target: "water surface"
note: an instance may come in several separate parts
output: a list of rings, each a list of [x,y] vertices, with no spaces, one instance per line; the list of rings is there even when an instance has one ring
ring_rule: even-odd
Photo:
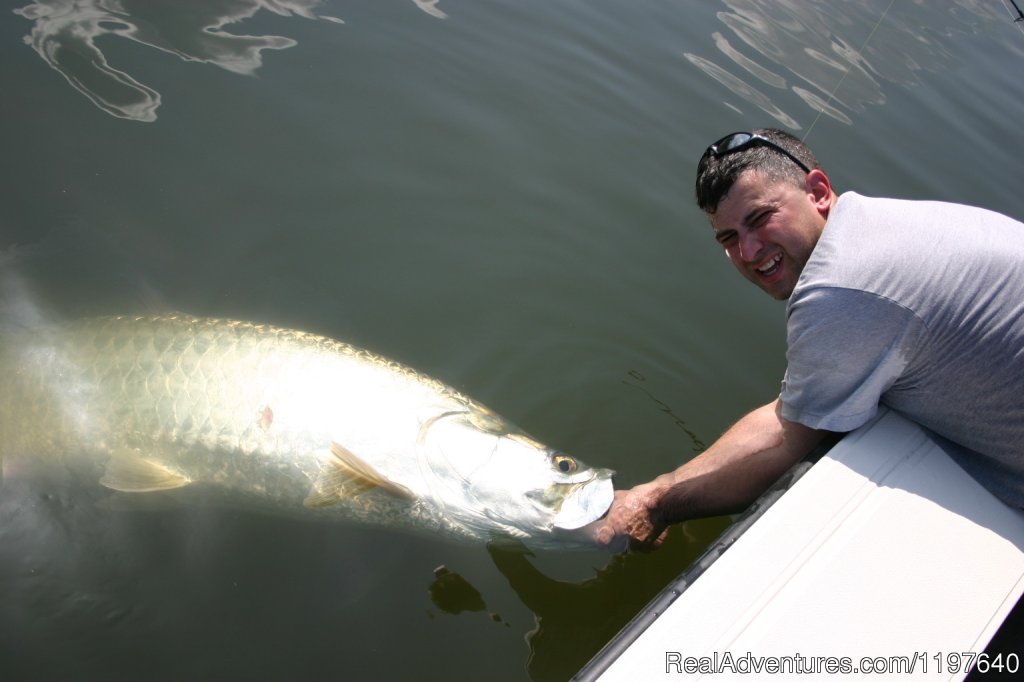
[[[319,332],[393,357],[462,389],[552,445],[619,472],[620,487],[641,482],[690,458],[745,411],[775,397],[784,368],[783,310],[730,271],[691,200],[693,166],[707,144],[728,132],[769,124],[806,136],[838,186],[868,194],[961,201],[1024,217],[1019,185],[1024,34],[1001,2],[682,2],[399,0],[17,1],[0,6],[4,210],[0,216],[0,250],[17,250],[22,282],[43,314],[56,317],[165,310],[257,320]],[[213,507],[117,512],[98,505],[103,489],[6,479],[0,497],[0,673],[3,679],[294,679],[305,674],[348,679],[565,680],[651,596],[693,560],[728,523],[728,518],[691,522],[674,529],[668,547],[652,554],[554,553],[528,557],[355,527],[309,524]]]

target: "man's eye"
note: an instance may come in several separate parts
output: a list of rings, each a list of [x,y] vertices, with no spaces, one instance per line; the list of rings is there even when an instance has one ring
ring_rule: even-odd
[[[716,234],[715,238],[720,244],[724,245],[728,245],[734,241],[736,237],[736,233],[731,231]]]

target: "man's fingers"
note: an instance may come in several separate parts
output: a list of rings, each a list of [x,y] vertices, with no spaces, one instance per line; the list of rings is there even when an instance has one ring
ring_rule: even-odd
[[[647,486],[640,486],[630,490],[615,492],[615,499],[606,517],[595,524],[594,530],[588,532],[597,543],[616,553],[632,548],[643,550],[653,549],[663,544],[667,531],[667,527],[652,509],[651,496]]]

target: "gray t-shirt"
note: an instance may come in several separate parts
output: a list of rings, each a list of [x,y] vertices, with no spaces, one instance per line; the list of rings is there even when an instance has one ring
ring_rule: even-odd
[[[788,303],[788,366],[780,398],[784,418],[816,428],[845,432],[866,423],[883,403],[952,442],[949,452],[976,479],[1009,504],[1024,508],[1024,224],[987,210],[947,203],[868,198],[849,192],[840,197]]]

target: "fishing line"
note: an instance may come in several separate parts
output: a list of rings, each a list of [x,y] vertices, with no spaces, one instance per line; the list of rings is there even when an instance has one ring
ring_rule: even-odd
[[[801,139],[805,142],[807,138],[824,112],[824,110],[832,101],[836,93],[853,67],[853,63],[851,62],[831,93],[825,104],[819,111],[817,115],[805,134]],[[890,0],[889,4],[880,16],[876,23],[863,42],[856,55],[861,58],[864,49],[884,19],[895,2],[895,0]]]
[[[1016,18],[1006,0],[1003,0],[1003,4],[1014,23],[1017,24],[1018,28],[1024,33],[1024,12],[1022,12],[1020,8],[1014,0],[1009,0],[1017,14]]]

